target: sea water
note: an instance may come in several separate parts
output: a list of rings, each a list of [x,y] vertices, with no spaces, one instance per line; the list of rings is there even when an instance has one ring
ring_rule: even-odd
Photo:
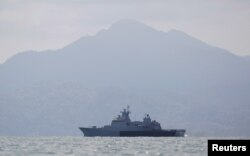
[[[144,155],[161,156],[203,156],[207,155],[207,138],[193,137],[175,138],[177,137],[0,137],[0,155],[6,156],[19,155],[17,156],[42,155],[72,155],[95,156],[108,156],[112,155],[123,156]]]

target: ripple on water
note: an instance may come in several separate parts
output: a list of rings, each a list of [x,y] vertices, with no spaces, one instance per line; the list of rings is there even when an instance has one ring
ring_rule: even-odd
[[[88,137],[0,137],[0,155],[26,155],[24,156],[31,155],[90,155],[99,156],[108,155],[119,155],[124,156],[141,155],[164,156],[162,155],[175,156],[181,156],[185,155],[200,156],[207,155],[206,146],[207,138],[194,138],[190,137],[182,138],[148,138],[140,137],[132,138],[100,137],[86,138]]]

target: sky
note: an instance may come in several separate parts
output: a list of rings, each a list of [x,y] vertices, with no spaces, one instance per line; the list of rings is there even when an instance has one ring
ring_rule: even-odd
[[[140,21],[158,30],[167,31],[174,29],[182,31],[211,45],[226,49],[237,55],[250,55],[250,0],[104,0],[26,0],[0,0],[0,63],[4,63],[7,59],[20,52],[31,50],[41,51],[49,49],[59,49],[76,40],[83,36],[92,35],[101,30],[107,28],[114,23],[123,19],[131,19]]]

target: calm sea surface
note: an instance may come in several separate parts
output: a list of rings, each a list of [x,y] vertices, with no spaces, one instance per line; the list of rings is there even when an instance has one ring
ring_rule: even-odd
[[[130,138],[104,137],[38,137],[0,137],[0,155],[8,156],[17,155],[23,156],[34,155],[82,155],[86,156],[91,155],[95,156],[116,155],[129,156],[136,155],[169,156],[207,156],[207,138],[192,137],[178,138],[168,138],[164,137],[160,138],[140,137]]]

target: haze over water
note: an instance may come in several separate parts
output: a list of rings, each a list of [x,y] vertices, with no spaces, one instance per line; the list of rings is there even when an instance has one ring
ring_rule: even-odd
[[[158,138],[152,137],[140,137],[128,138],[124,137],[120,138],[114,137],[0,137],[0,155],[10,156],[15,155],[25,156],[32,155],[91,155],[95,156],[112,155],[130,156],[137,155],[141,155],[164,156],[164,155],[171,156],[190,156],[188,155],[197,156],[203,156],[207,155],[207,138],[195,137],[191,137],[179,138],[173,137],[169,138],[163,137]]]
[[[115,0],[98,1],[88,0],[81,1],[49,0],[0,0],[0,139],[0,156],[58,155],[109,156],[130,156],[135,155],[166,156],[207,156],[207,139],[245,139],[250,137],[250,39],[250,1],[244,0],[223,0],[219,1],[193,0],[188,1],[174,0],[136,0],[119,1]],[[128,105],[132,107],[131,121],[141,121],[145,112],[154,120],[160,123],[162,129],[185,129],[189,137],[178,138],[174,137],[83,137],[79,127],[102,126],[107,127],[119,111]]]

